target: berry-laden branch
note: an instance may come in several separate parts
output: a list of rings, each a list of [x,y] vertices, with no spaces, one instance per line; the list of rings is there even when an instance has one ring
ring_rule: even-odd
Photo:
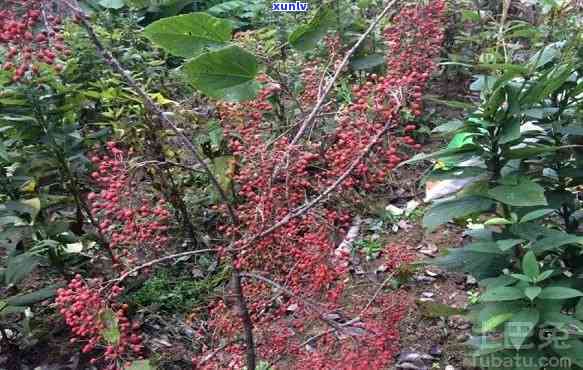
[[[300,140],[305,131],[316,117],[324,102],[344,69],[352,56],[373,30],[394,6],[397,1],[393,0],[389,2],[352,47],[346,54],[336,69],[332,78],[328,81],[323,90],[319,95],[318,101],[306,119],[302,123],[296,134],[289,145],[290,149]],[[284,158],[286,160],[289,156],[289,149]]]
[[[238,242],[238,248],[243,248],[269,235],[281,227],[287,224],[292,220],[301,216],[321,202],[329,195],[335,191],[351,174],[358,165],[361,164],[371,151],[381,140],[387,133],[394,123],[389,120],[384,127],[373,139],[354,161],[351,164],[331,185],[310,201],[301,206],[289,213],[280,220],[260,233]],[[402,103],[398,102],[397,106],[400,107]]]
[[[161,122],[170,128],[179,139],[182,144],[190,151],[192,156],[208,177],[219,196],[226,207],[229,216],[233,225],[238,224],[238,219],[229,200],[220,184],[204,160],[197,151],[193,143],[179,130],[177,126],[138,84],[126,70],[122,67],[120,63],[105,47],[97,35],[91,24],[87,21],[87,17],[81,9],[64,0],[60,0],[74,13],[76,19],[86,32],[90,38],[96,49],[113,69],[122,76],[125,81],[143,100],[145,106],[159,118]],[[244,327],[246,347],[247,367],[250,370],[256,369],[256,358],[254,341],[252,323],[244,297],[241,289],[241,279],[238,268],[234,263],[236,256],[232,251],[233,271],[233,284],[238,302],[241,319]]]

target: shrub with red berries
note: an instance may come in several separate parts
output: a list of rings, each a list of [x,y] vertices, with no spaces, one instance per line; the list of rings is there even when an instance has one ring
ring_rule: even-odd
[[[56,303],[67,324],[70,328],[74,336],[70,342],[82,344],[82,353],[91,353],[90,363],[99,364],[105,369],[112,370],[122,369],[127,361],[141,356],[143,351],[142,338],[140,334],[140,326],[138,322],[131,322],[127,316],[127,305],[120,305],[113,303],[114,299],[122,293],[123,288],[114,285],[105,296],[105,291],[98,286],[90,286],[80,275],[76,275],[65,288],[58,289]]]
[[[59,62],[59,55],[66,56],[70,54],[64,43],[64,39],[61,33],[62,25],[62,19],[59,13],[58,2],[39,0],[13,0],[4,2],[0,14],[0,48],[4,49],[2,69],[13,72],[12,81],[17,82],[23,79],[28,72],[34,75],[38,74],[40,65],[54,65],[55,70],[59,71],[64,67]]]
[[[115,267],[127,267],[135,263],[137,259],[135,252],[140,251],[148,251],[154,255],[165,249],[169,242],[168,229],[170,215],[165,201],[138,191],[141,185],[131,179],[129,165],[129,154],[112,141],[106,145],[107,152],[94,154],[91,159],[96,169],[90,176],[101,190],[89,193],[87,197],[93,215],[98,219],[100,232],[107,237],[115,259]]]
[[[415,138],[417,126],[413,121],[423,113],[422,94],[433,71],[443,37],[444,1],[432,1],[427,5],[404,6],[392,25],[383,32],[387,45],[387,76],[370,75],[365,84],[353,86],[354,101],[338,112],[335,130],[311,135],[309,141],[291,146],[289,137],[279,135],[268,121],[272,108],[268,101],[269,96],[277,91],[277,84],[264,76],[265,87],[256,100],[244,103],[225,103],[218,105],[226,136],[231,137],[230,148],[238,160],[238,169],[234,179],[237,184],[239,205],[236,210],[240,225],[223,225],[220,230],[233,239],[240,251],[234,265],[243,270],[259,272],[290,290],[274,301],[274,288],[267,284],[249,279],[245,281],[244,288],[257,335],[259,357],[271,362],[283,361],[299,369],[367,369],[388,367],[397,350],[398,334],[397,324],[406,311],[406,302],[401,295],[383,295],[363,313],[342,311],[342,301],[347,293],[347,256],[335,254],[336,242],[344,237],[352,222],[352,216],[346,209],[366,191],[373,191],[386,183],[388,174],[412,153],[422,148]],[[265,237],[245,246],[245,237],[258,234],[304,204],[336,181],[384,128],[387,121],[391,126],[388,140],[374,148],[369,158],[358,165],[329,200],[299,218],[295,218]],[[326,322],[325,312],[341,312],[347,318],[359,316],[360,320],[343,335],[342,331],[326,334],[307,346],[304,341],[311,333],[309,329]],[[208,326],[220,337],[234,337],[242,327],[222,300],[212,307]],[[313,106],[319,95],[318,63],[306,63],[302,76],[306,88],[299,102],[305,109]],[[203,367],[213,368],[243,366],[244,347],[237,343],[226,348],[224,362],[206,362]],[[392,245],[388,249],[387,267],[392,270],[413,259],[404,246]],[[339,44],[330,38],[326,41],[331,60],[337,59]],[[353,341],[339,339],[337,335],[355,338],[360,345],[353,345]],[[277,137],[271,141],[265,138]]]

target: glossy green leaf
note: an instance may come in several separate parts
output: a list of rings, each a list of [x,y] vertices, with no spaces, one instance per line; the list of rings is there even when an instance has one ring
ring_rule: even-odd
[[[488,192],[488,196],[502,203],[513,206],[528,206],[547,205],[547,201],[544,193],[545,189],[540,185],[529,179],[523,178],[517,186],[509,185],[501,185],[491,189]]]
[[[503,240],[499,240],[495,242],[502,251],[506,251],[524,242],[526,240],[520,239],[507,239]]]
[[[488,211],[494,204],[491,200],[480,197],[472,196],[459,199],[438,203],[431,207],[426,213],[423,218],[423,226],[427,228],[431,231],[435,230],[438,226],[457,218],[463,217],[473,213]]]
[[[184,70],[194,87],[211,97],[235,101],[249,100],[253,98],[258,90],[259,86],[254,80],[258,70],[257,62],[254,55],[237,46],[230,46],[221,49],[204,53],[193,59],[184,65]]]
[[[548,208],[544,208],[542,209],[536,210],[528,213],[525,215],[520,219],[520,223],[523,223],[533,221],[546,216],[554,212],[556,210]]]
[[[306,24],[301,25],[294,30],[288,37],[288,42],[296,49],[302,51],[306,51],[314,48],[321,39],[325,36],[329,29],[333,28],[336,24],[336,17],[335,13],[331,7],[324,6],[320,8],[311,20]]]
[[[57,287],[52,286],[40,289],[33,292],[10,297],[6,299],[6,303],[11,306],[29,306],[35,303],[51,298],[56,295]]]
[[[221,46],[224,45],[231,39],[232,29],[231,23],[227,20],[216,18],[204,12],[200,12],[170,17],[161,19],[150,24],[144,30],[144,35],[154,43],[171,53],[177,56],[188,57],[193,57],[201,53],[205,48]]]
[[[522,270],[529,278],[533,279],[537,278],[540,274],[540,269],[535,255],[532,251],[528,251],[524,256],[522,260]]]
[[[6,285],[16,284],[23,280],[26,277],[36,268],[39,262],[37,257],[25,253],[14,256],[11,256],[7,261],[7,267],[4,273],[4,277]]]
[[[543,289],[538,298],[543,299],[568,299],[583,296],[583,292],[575,289],[564,287],[556,286],[551,287],[547,287]]]

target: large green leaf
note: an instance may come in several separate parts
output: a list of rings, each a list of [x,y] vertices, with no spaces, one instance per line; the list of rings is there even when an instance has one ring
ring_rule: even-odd
[[[448,222],[455,218],[463,217],[473,213],[488,211],[494,204],[491,200],[480,197],[472,196],[459,199],[437,203],[428,210],[423,218],[423,226],[427,228],[431,231],[435,230],[438,226]]]
[[[144,29],[145,36],[153,42],[174,55],[185,57],[193,57],[201,53],[205,48],[221,46],[226,44],[231,39],[232,29],[231,23],[227,20],[216,18],[204,12],[194,13],[165,18],[152,23]]]
[[[34,256],[25,253],[10,257],[7,262],[7,267],[4,273],[4,280],[7,285],[16,284],[22,280],[35,269],[38,264],[38,258]]]
[[[534,253],[532,251],[528,251],[524,256],[522,260],[522,268],[525,275],[532,279],[536,279],[540,275],[540,271],[539,266]]]
[[[512,346],[518,350],[532,333],[539,321],[540,315],[538,310],[530,308],[521,311],[513,315],[512,319],[506,322],[504,335],[506,340],[508,340]]]
[[[514,287],[499,287],[497,288],[489,289],[479,298],[483,302],[513,301],[525,298],[524,292],[521,289]]]
[[[583,296],[583,292],[575,289],[564,287],[556,286],[551,287],[547,287],[542,290],[538,297],[540,299],[567,299],[572,298],[579,297]]]
[[[336,25],[336,15],[332,8],[328,6],[322,6],[317,12],[311,20],[306,24],[301,25],[294,30],[288,37],[288,42],[296,49],[302,51],[306,51],[315,47],[320,40],[325,36],[329,29]]]
[[[6,303],[11,306],[29,306],[32,304],[42,301],[46,299],[51,298],[56,294],[57,287],[54,286],[43,288],[33,292],[10,297],[6,299]]]
[[[530,206],[547,205],[547,201],[544,192],[545,191],[543,187],[529,179],[521,179],[518,185],[501,185],[489,190],[487,195],[492,198],[505,204],[513,206]]]
[[[184,65],[184,69],[193,86],[209,96],[227,100],[239,101],[252,99],[255,95],[258,89],[258,85],[254,80],[258,70],[257,62],[254,55],[237,46],[230,46],[221,49],[204,53],[193,59]]]
[[[565,233],[563,232],[558,232],[557,234],[542,238],[538,240],[531,246],[531,250],[537,254],[540,254],[547,251],[554,250],[565,245],[572,244],[583,244],[583,237]]]

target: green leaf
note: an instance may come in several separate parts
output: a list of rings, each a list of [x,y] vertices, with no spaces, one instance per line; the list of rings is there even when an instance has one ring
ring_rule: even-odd
[[[529,298],[531,301],[538,297],[542,290],[542,288],[537,286],[530,286],[526,288],[525,288],[524,292],[527,298]]]
[[[463,121],[459,120],[453,120],[446,122],[436,127],[432,130],[432,132],[437,133],[450,133],[455,131],[463,127],[464,125]]]
[[[16,284],[22,280],[26,277],[37,267],[38,263],[38,258],[28,254],[24,253],[9,258],[7,262],[7,267],[4,274],[5,283],[8,285]]]
[[[53,297],[56,293],[57,287],[53,286],[54,287],[46,287],[30,293],[14,296],[10,297],[6,299],[6,303],[11,306],[29,306],[33,304]]]
[[[125,1],[123,0],[100,0],[99,3],[102,7],[110,9],[121,9],[124,5],[125,7]]]
[[[531,247],[531,250],[535,252],[536,254],[540,254],[547,251],[554,250],[565,245],[572,244],[583,244],[583,237],[569,234],[562,232],[537,240]]]
[[[104,329],[101,332],[101,334],[107,343],[115,345],[119,342],[121,334],[119,329],[117,316],[116,316],[115,312],[110,309],[106,309],[100,316],[100,322],[104,325]]]
[[[495,329],[512,318],[514,314],[510,313],[503,313],[491,317],[488,319],[482,322],[482,327],[481,325],[480,331],[483,333],[489,332]]]
[[[200,55],[184,65],[185,72],[190,79],[192,85],[207,95],[216,98],[223,98],[227,100],[241,101],[250,99],[254,97],[258,89],[258,87],[254,80],[258,70],[257,62],[254,55],[237,46],[230,46],[222,49],[208,52]]]
[[[223,46],[231,39],[232,29],[231,23],[227,20],[216,18],[204,12],[199,12],[165,18],[156,21],[147,26],[144,30],[144,35],[154,43],[163,48],[172,54],[183,57],[193,57],[201,53],[205,48]]]
[[[544,288],[538,297],[540,299],[568,299],[583,296],[583,292],[575,289],[564,287],[556,286],[548,287]]]
[[[30,215],[31,220],[34,222],[41,208],[41,203],[39,198],[34,198],[30,199],[16,201],[9,201],[5,203],[6,208],[17,212],[26,214]]]
[[[476,145],[469,145],[459,148],[448,148],[439,150],[435,152],[429,153],[419,153],[414,156],[408,160],[400,163],[397,167],[400,167],[404,165],[430,159],[449,156],[462,153],[473,151],[476,149]]]
[[[526,275],[532,279],[536,278],[540,275],[540,271],[538,263],[535,255],[532,251],[528,251],[524,256],[522,260],[522,267],[523,271]]]
[[[498,303],[492,303],[484,305],[479,311],[478,315],[473,318],[476,330],[481,333],[486,333],[494,330],[504,323],[512,318],[515,313],[521,310],[521,307],[514,302],[502,302]]]
[[[460,132],[455,135],[454,136],[449,143],[447,147],[449,149],[458,149],[464,147],[464,146],[474,144],[473,138],[478,135],[475,133]]]
[[[479,298],[483,302],[512,301],[522,299],[525,297],[524,293],[521,289],[513,287],[497,287],[499,288],[489,289]]]
[[[499,140],[499,144],[506,144],[512,142],[521,138],[520,123],[519,119],[512,119],[503,123],[501,133]]]
[[[426,213],[423,218],[423,226],[427,228],[429,231],[433,231],[439,226],[450,221],[455,218],[463,217],[473,213],[489,211],[494,203],[490,200],[485,198],[474,196],[438,203],[431,207]]]
[[[354,70],[366,70],[371,69],[380,65],[385,65],[385,55],[378,53],[374,53],[376,54],[371,54],[363,57],[357,58],[351,61],[350,64]]]
[[[504,158],[509,159],[520,159],[534,157],[545,154],[549,154],[560,149],[565,148],[565,146],[561,147],[540,145],[530,145],[525,147],[519,148],[514,148],[506,150],[503,153]]]
[[[329,29],[336,25],[336,18],[335,13],[331,7],[321,7],[310,21],[306,24],[301,25],[294,30],[288,37],[288,42],[296,49],[302,51],[306,51],[315,47],[320,40],[325,36]]]
[[[561,49],[558,43],[552,43],[536,53],[529,59],[529,64],[536,68],[543,66],[552,61],[560,57],[561,53]]]
[[[490,289],[498,287],[511,285],[516,282],[516,279],[510,276],[506,275],[501,275],[494,278],[490,278],[482,280],[479,283],[480,286],[483,287]]]
[[[526,241],[522,239],[508,239],[504,240],[500,240],[496,241],[496,243],[501,251],[506,251]]]
[[[213,159],[213,174],[217,179],[220,185],[224,192],[228,194],[229,192],[232,181],[232,176],[234,164],[234,156],[221,156]]]
[[[498,254],[506,254],[498,248],[496,243],[491,241],[486,241],[480,242],[474,242],[464,246],[464,249],[469,252],[485,253]]]
[[[542,209],[536,210],[528,213],[525,215],[520,219],[520,223],[523,223],[532,221],[543,217],[554,212],[556,210],[548,208],[544,208]]]
[[[547,201],[544,192],[545,191],[543,187],[529,179],[521,179],[519,184],[515,186],[509,185],[501,185],[489,190],[488,195],[492,198],[500,202],[513,206],[528,206],[547,205]]]
[[[513,224],[513,222],[504,218],[495,217],[488,220],[483,224],[486,225],[502,225]]]
[[[545,280],[551,276],[554,272],[554,270],[545,270],[547,271],[543,271],[536,279],[536,282],[541,282]]]
[[[513,315],[512,319],[505,324],[505,340],[506,338],[515,349],[519,350],[525,341],[532,333],[539,321],[540,315],[537,309],[525,309]]]
[[[532,278],[529,277],[525,275],[516,273],[512,273],[511,276],[512,277],[519,280],[529,283],[530,283],[533,281]]]

